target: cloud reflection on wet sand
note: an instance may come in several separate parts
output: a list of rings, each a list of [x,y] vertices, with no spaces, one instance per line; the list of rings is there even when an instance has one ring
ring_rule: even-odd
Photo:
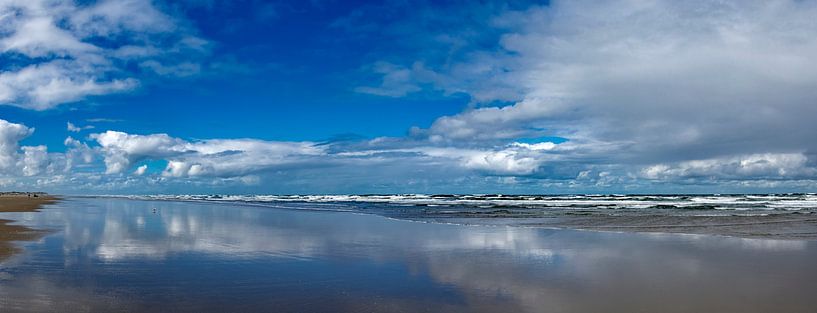
[[[51,308],[75,308],[79,311],[120,310],[137,312],[163,307],[159,300],[176,299],[175,312],[206,312],[238,307],[248,311],[363,311],[386,312],[449,311],[586,312],[590,311],[629,312],[640,310],[670,312],[709,311],[776,312],[804,312],[817,305],[809,291],[817,287],[817,273],[811,265],[817,254],[813,241],[783,241],[692,235],[603,233],[525,228],[446,225],[392,220],[383,217],[339,212],[311,212],[243,207],[230,204],[209,204],[111,199],[74,199],[61,204],[61,208],[19,216],[28,226],[64,225],[64,230],[28,247],[29,251],[3,267],[13,278],[0,282],[0,303],[17,311],[46,312]]]

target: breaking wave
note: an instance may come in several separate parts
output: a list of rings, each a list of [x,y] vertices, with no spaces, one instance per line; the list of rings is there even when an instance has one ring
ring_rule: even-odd
[[[542,217],[592,215],[626,216],[635,215],[704,216],[708,211],[712,215],[755,216],[766,216],[772,214],[817,214],[817,194],[801,194],[725,195],[502,195],[498,194],[466,195],[441,194],[437,195],[413,194],[385,195],[145,195],[117,196],[134,199],[221,202],[231,202],[264,205],[272,205],[288,208],[315,209],[370,212],[396,216],[512,217]]]

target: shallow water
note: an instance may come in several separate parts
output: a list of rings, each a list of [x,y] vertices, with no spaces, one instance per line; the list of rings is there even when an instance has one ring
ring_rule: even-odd
[[[279,209],[228,202],[215,203],[72,198],[37,213],[0,214],[0,218],[16,219],[25,225],[54,230],[38,242],[24,243],[25,251],[0,265],[0,312],[466,312],[814,312],[817,305],[813,292],[817,286],[817,241],[750,239],[695,235],[613,233],[498,226],[469,226],[415,222],[347,212]],[[296,203],[295,208],[310,209],[310,203]]]
[[[580,229],[729,235],[737,237],[779,239],[804,239],[817,240],[817,194],[711,195],[432,195],[410,194],[404,195],[297,195],[290,196],[270,195],[158,195],[128,196],[128,198],[194,201],[199,202],[227,202],[279,208],[310,208],[314,210],[362,212],[402,219],[464,224],[554,227]]]

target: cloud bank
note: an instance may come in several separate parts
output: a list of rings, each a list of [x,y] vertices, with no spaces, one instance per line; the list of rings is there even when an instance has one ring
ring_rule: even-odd
[[[524,137],[557,136],[569,139],[573,151],[558,158],[587,169],[616,167],[623,177],[632,174],[634,168],[643,167],[648,174],[666,168],[670,173],[646,175],[653,178],[671,176],[734,179],[813,177],[817,131],[811,124],[817,113],[817,65],[810,60],[817,50],[817,3],[810,1],[653,1],[554,1],[549,5],[502,12],[491,19],[491,26],[503,30],[495,50],[473,50],[462,60],[433,68],[422,58],[384,73],[382,89],[401,84],[416,86],[428,84],[450,93],[461,92],[471,95],[477,106],[462,113],[437,119],[429,128],[414,131],[428,140],[452,145],[471,144],[494,145]],[[496,102],[511,104],[495,107]]]

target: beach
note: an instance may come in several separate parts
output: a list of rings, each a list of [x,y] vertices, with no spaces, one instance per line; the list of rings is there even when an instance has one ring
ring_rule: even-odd
[[[2,193],[0,196],[0,213],[19,212],[34,212],[40,209],[44,205],[54,203],[58,199],[55,197],[38,193],[34,198],[32,193]],[[44,234],[44,232],[27,227],[18,225],[10,225],[13,221],[5,219],[0,219],[0,261],[19,251],[19,248],[15,247],[12,242],[17,241],[33,240],[38,238]]]
[[[282,205],[231,202],[69,197],[41,212],[3,213],[5,217],[33,229],[54,229],[39,240],[20,243],[25,251],[0,264],[0,306],[6,312],[221,312],[230,311],[253,312],[629,312],[812,312],[817,303],[811,292],[817,287],[817,274],[812,263],[817,257],[817,240],[784,240],[687,234],[587,231],[551,228],[430,222],[345,211],[333,204],[295,202]]]
[[[397,313],[542,313],[817,313],[817,40],[817,0],[406,1],[0,0],[0,301],[0,313],[230,313]]]

